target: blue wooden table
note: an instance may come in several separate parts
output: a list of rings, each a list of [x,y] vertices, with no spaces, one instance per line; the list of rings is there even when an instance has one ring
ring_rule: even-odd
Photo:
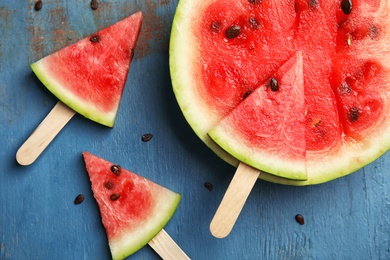
[[[110,259],[110,254],[106,237],[81,154],[85,150],[121,165],[181,194],[182,200],[177,211],[165,229],[192,259],[390,259],[390,153],[352,175],[321,185],[302,187],[285,186],[258,180],[231,234],[225,239],[214,238],[209,231],[209,224],[235,171],[233,167],[222,161],[197,138],[182,116],[171,88],[168,59],[168,48],[171,25],[178,0],[100,0],[98,10],[91,10],[90,0],[44,0],[41,11],[34,10],[35,0],[0,0],[0,195],[0,259]],[[29,64],[139,10],[144,12],[144,21],[121,104],[115,127],[111,129],[97,124],[77,115],[71,120],[33,165],[25,167],[18,165],[15,159],[16,151],[56,103],[57,99],[47,91],[32,73]],[[158,255],[147,245],[128,259],[159,259]],[[79,193],[85,196],[85,201],[77,206],[72,202]],[[154,137],[148,142],[141,142],[141,135],[152,133]],[[298,213],[304,217],[304,225],[299,224],[294,218]],[[207,182],[213,185],[211,190],[203,186]]]

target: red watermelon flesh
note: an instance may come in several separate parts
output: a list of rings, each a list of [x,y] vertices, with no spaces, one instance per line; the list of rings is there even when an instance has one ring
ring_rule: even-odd
[[[77,112],[90,119],[104,125],[113,127],[122,95],[126,82],[134,50],[140,30],[143,17],[142,12],[138,12],[81,40],[37,61],[30,66],[37,76],[48,89],[64,103]]]
[[[207,134],[221,120],[228,115],[243,101],[246,94],[264,85],[288,59],[298,51],[302,52],[303,65],[304,95],[306,105],[305,120],[305,134],[297,137],[305,139],[306,147],[307,181],[294,181],[262,173],[259,177],[274,182],[295,185],[302,185],[319,183],[343,176],[356,170],[377,158],[390,148],[390,119],[388,113],[390,97],[390,62],[383,58],[390,54],[390,45],[389,18],[390,2],[385,0],[351,1],[352,9],[349,15],[342,10],[342,5],[348,5],[349,1],[311,0],[289,0],[285,1],[267,0],[241,0],[237,1],[219,0],[191,1],[183,0],[178,4],[171,35],[170,60],[172,84],[179,104],[186,118],[198,136],[220,156],[234,165],[245,158],[241,157],[236,161],[212,141]],[[286,178],[296,178],[286,172]],[[246,127],[239,125],[235,130]]]
[[[158,234],[172,217],[181,199],[180,195],[145,178],[88,152],[84,152],[83,155],[89,177],[91,181],[93,193],[99,207],[103,224],[105,228],[109,245],[113,259],[122,259],[132,254],[144,246],[154,237]]]
[[[302,53],[298,52],[277,70],[272,79],[277,85],[272,86],[270,81],[253,91],[230,113],[215,126],[209,133],[212,139],[232,155],[247,164],[282,177],[287,173],[287,177],[303,180],[307,180],[306,167],[306,142],[304,138],[297,138],[297,136],[305,136],[306,126],[305,118],[306,108],[304,95]]]

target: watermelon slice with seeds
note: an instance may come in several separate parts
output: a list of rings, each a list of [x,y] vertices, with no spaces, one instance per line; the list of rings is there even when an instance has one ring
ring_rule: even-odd
[[[323,183],[349,174],[372,162],[390,149],[390,60],[386,59],[390,54],[390,1],[384,0],[351,1],[339,0],[236,0],[183,0],[178,3],[172,27],[170,46],[170,69],[173,89],[182,112],[196,134],[220,157],[233,165],[253,160],[253,153],[243,151],[263,151],[264,157],[253,164],[263,171],[259,178],[278,183],[293,185],[303,185]],[[278,106],[264,106],[268,102],[276,102],[272,96],[256,94],[257,104],[250,96],[272,79],[289,59],[298,52],[302,52],[303,89],[298,100],[305,100],[305,110],[298,115],[288,111],[292,98],[286,94]],[[286,136],[285,140],[277,139],[275,144],[269,140],[260,143],[257,135],[267,130],[255,128],[265,120],[264,115],[269,115],[268,128],[275,130],[274,135],[279,137]],[[288,158],[297,158],[293,151],[296,142],[305,145],[305,152],[297,164],[290,164]],[[250,112],[245,108],[249,101],[252,105],[247,108],[260,110],[256,120],[243,121]],[[281,125],[297,125],[300,130],[302,115],[304,119],[305,133],[295,129],[292,133]],[[286,145],[283,159],[275,148]],[[306,163],[306,173],[296,174]],[[227,124],[234,116],[239,124]],[[280,97],[284,90],[280,84]],[[271,162],[279,167],[270,167]],[[307,180],[301,180],[307,174]],[[292,92],[293,97],[299,95]]]
[[[275,72],[275,77],[253,91],[230,113],[208,132],[209,136],[226,151],[243,162],[256,168],[260,168],[275,175],[283,177],[291,177],[297,180],[307,180],[306,165],[306,143],[304,138],[295,138],[299,136],[305,136],[305,113],[306,109],[304,95],[303,74],[302,53],[298,52]]]
[[[46,87],[59,99],[68,106],[80,114],[92,120],[107,126],[112,127],[114,124],[116,116],[129,71],[131,61],[141,27],[143,17],[142,12],[138,12],[77,42],[39,60],[31,65],[32,70]]]
[[[88,152],[83,152],[83,156],[92,186],[93,193],[99,207],[103,224],[105,228],[111,253],[113,259],[123,259],[140,249],[144,246],[160,232],[172,217],[177,208],[181,198],[180,195],[145,178]]]

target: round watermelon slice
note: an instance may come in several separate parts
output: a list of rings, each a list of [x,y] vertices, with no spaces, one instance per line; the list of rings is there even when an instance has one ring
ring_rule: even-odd
[[[390,116],[388,112],[390,104],[390,62],[383,58],[390,54],[390,16],[390,2],[384,0],[352,1],[310,0],[289,0],[285,1],[267,0],[207,0],[199,1],[181,0],[178,5],[173,23],[170,45],[170,67],[173,88],[178,102],[188,122],[200,138],[222,158],[235,166],[240,161],[248,162],[253,161],[253,153],[243,152],[247,146],[252,151],[264,151],[260,162],[251,165],[269,173],[260,174],[260,178],[277,183],[296,185],[305,185],[325,182],[353,172],[378,158],[390,148]],[[303,92],[300,93],[305,102],[305,109],[301,117],[289,111],[292,98],[286,95],[277,108],[273,106],[265,107],[265,103],[275,101],[273,96],[258,93],[249,99],[258,89],[269,90],[271,80],[281,78],[278,71],[298,52],[302,53]],[[264,129],[246,131],[264,121],[265,114],[268,128],[274,130],[273,134],[280,137],[275,144],[265,137],[263,142],[255,141]],[[293,148],[297,142],[304,145],[304,157],[297,157]],[[305,128],[304,135],[300,131],[286,132],[287,128],[281,126],[285,124]],[[223,120],[230,121],[234,114],[239,123],[216,126]],[[283,158],[274,149],[279,143],[286,146]],[[286,156],[301,161],[295,166],[287,163]],[[306,172],[297,175],[296,169],[306,164]],[[280,168],[265,166],[263,162],[268,160]],[[283,84],[275,94],[284,94]],[[258,119],[245,121],[248,116]],[[304,122],[297,120],[304,116]],[[297,97],[297,93],[290,94]]]
[[[147,179],[99,157],[85,151],[83,155],[85,162],[87,171],[92,184],[93,193],[99,207],[103,224],[105,228],[111,253],[113,259],[123,259],[137,251],[144,246],[159,233],[172,217],[181,199],[180,195]]]
[[[138,12],[77,42],[39,60],[31,65],[32,70],[46,87],[59,99],[68,106],[80,114],[92,120],[107,126],[113,127],[128,74],[132,57],[141,27],[143,17],[142,12]]]

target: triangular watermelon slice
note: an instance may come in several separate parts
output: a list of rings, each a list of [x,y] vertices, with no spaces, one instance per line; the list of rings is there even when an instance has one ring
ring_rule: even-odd
[[[132,254],[144,246],[161,231],[173,215],[181,199],[180,195],[149,180],[110,162],[85,151],[83,155],[88,173],[90,178],[94,195],[99,207],[103,224],[105,228],[111,253],[113,259],[122,259]]]
[[[278,176],[298,180],[307,180],[306,165],[306,144],[305,140],[306,124],[305,118],[306,110],[304,91],[303,66],[302,53],[299,51],[278,69],[271,80],[256,89],[247,97],[230,113],[217,124],[208,134],[214,141],[230,154],[239,160],[255,168],[260,169]]]
[[[115,120],[130,66],[130,64],[141,27],[143,17],[142,12],[138,12],[126,18],[81,40],[37,61],[31,65],[32,70],[47,88],[59,99],[75,111],[92,120],[110,127],[114,125]]]

